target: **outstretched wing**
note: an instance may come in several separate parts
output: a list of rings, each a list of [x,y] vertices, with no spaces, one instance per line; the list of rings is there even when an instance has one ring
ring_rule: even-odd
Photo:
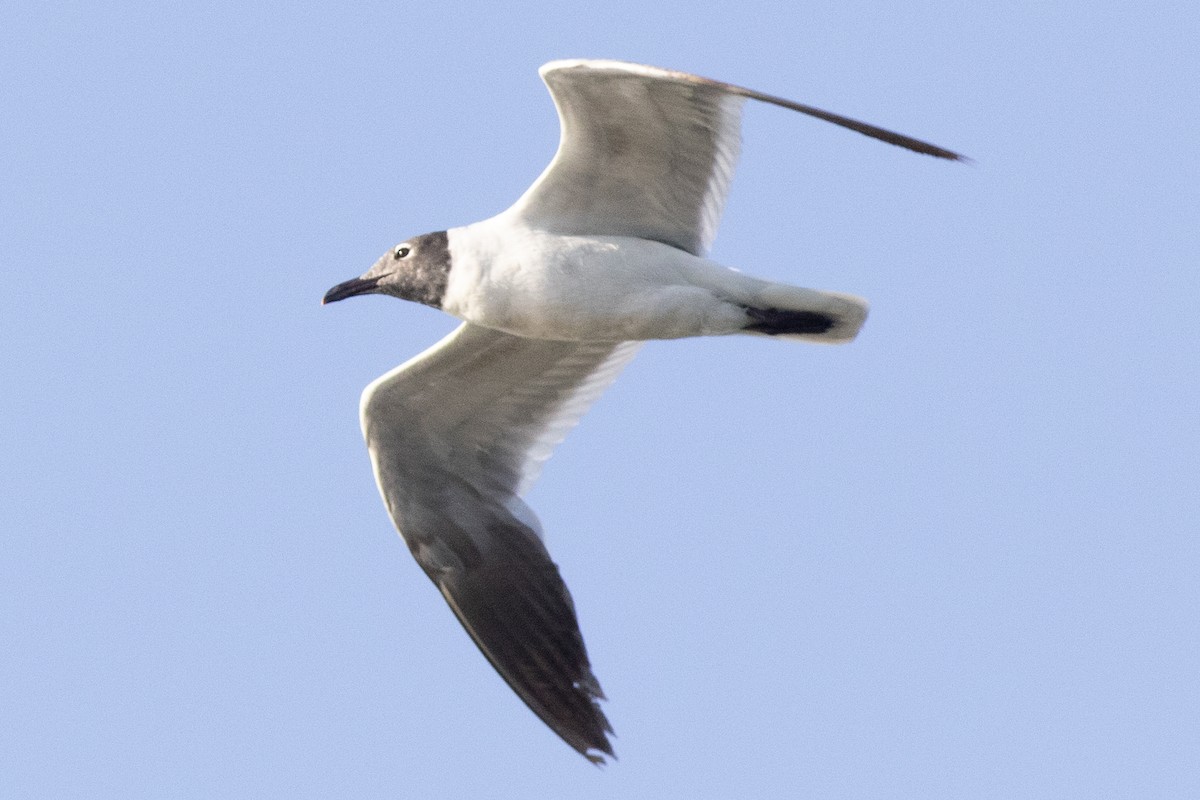
[[[531,485],[545,459],[636,351],[638,343],[570,342],[525,339],[466,323],[428,350],[373,382],[362,395],[361,420],[381,494],[397,527],[419,564],[439,589],[477,646],[525,703],[567,743],[594,762],[613,753],[606,734],[612,731],[597,702],[604,697],[590,666],[570,594],[540,538],[540,525],[519,495]]]
[[[946,159],[962,160],[962,156],[931,144],[829,112],[734,85],[660,68],[607,60],[563,60],[546,64],[539,70],[552,95],[560,117],[562,139],[552,163],[508,212],[530,225],[557,233],[621,235],[657,240],[700,256],[711,246],[726,199],[740,147],[741,106],[746,97],[791,109],[914,151]]]

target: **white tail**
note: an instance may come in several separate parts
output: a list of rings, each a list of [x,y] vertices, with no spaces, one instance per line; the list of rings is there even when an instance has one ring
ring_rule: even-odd
[[[866,319],[869,306],[864,299],[851,295],[803,288],[755,280],[755,290],[744,297],[751,322],[743,329],[745,333],[831,344],[844,343],[854,340]]]

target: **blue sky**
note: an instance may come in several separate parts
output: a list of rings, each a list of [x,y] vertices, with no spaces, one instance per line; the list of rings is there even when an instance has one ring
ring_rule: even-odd
[[[10,798],[607,797],[1076,798],[1200,796],[1200,544],[1200,325],[1200,95],[1194,73],[1200,22],[1189,4],[658,3],[602,4],[122,4],[8,5],[0,14],[0,236],[8,278],[0,321],[0,499],[6,520],[0,569],[0,774]],[[545,730],[478,654],[391,528],[373,484],[355,413],[361,387],[453,328],[448,316],[381,297],[321,308],[324,289],[359,273],[396,240],[489,216],[510,204],[548,162],[558,137],[554,111],[535,68],[554,57],[621,58],[697,72],[865,119],[970,154],[973,167],[935,162],[775,108],[747,105],[743,160],[713,257],[757,275],[869,297],[873,314],[855,344],[830,349],[745,337],[648,345],[556,454],[530,497],[573,594],[617,737],[618,762],[597,771]]]

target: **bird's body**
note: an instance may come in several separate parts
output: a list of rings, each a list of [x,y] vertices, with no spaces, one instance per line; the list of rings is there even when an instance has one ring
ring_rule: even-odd
[[[563,136],[551,166],[510,209],[480,223],[416,236],[396,246],[362,276],[332,287],[324,302],[376,292],[440,308],[465,322],[443,341],[371,383],[362,395],[361,421],[381,495],[404,541],[485,656],[528,706],[572,747],[595,762],[612,753],[599,684],[592,672],[569,593],[542,542],[539,522],[522,498],[552,451],[645,340],[742,333],[833,343],[853,340],[866,317],[866,303],[857,297],[759,280],[706,259],[723,208],[740,143],[740,110],[746,97],[782,106],[921,153],[959,161],[958,154],[874,126],[744,88],[681,73],[618,61],[554,61],[540,70],[558,107]]]
[[[473,225],[448,231],[452,268],[441,309],[465,321],[527,338],[578,341],[614,341],[667,339],[743,332],[753,321],[747,308],[807,308],[816,312],[827,310],[844,322],[837,338],[851,339],[865,317],[865,304],[856,298],[796,288],[761,280],[660,242],[626,236],[562,235],[513,223],[503,215]]]

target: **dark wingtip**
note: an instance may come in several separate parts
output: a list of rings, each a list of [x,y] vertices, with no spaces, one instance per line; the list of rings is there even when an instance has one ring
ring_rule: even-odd
[[[490,532],[495,538],[485,558],[468,568],[431,576],[463,627],[494,668],[520,698],[565,743],[589,761],[599,766],[615,756],[608,736],[613,730],[598,703],[604,696],[592,671],[570,594],[543,544],[527,526],[515,524],[508,526],[497,525]]]
[[[724,89],[743,96],[799,112],[857,132],[861,134],[911,151],[941,159],[966,163],[973,163],[969,157],[925,141],[858,120],[811,106],[742,87],[701,79]]]

